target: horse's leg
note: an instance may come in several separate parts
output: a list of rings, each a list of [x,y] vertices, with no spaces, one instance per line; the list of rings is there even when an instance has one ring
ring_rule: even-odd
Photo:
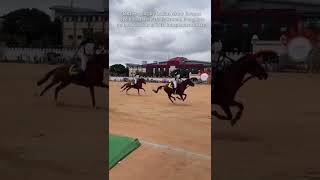
[[[241,117],[244,109],[244,105],[241,103],[234,100],[231,105],[232,106],[236,106],[240,109],[239,110],[235,116],[235,117],[232,121],[232,125],[234,125]]]
[[[172,96],[168,94],[168,97],[171,102],[174,103],[171,97],[172,97]]]
[[[40,93],[40,96],[43,96],[44,93],[58,83],[59,82],[52,82],[47,86],[46,86],[44,90]]]
[[[70,84],[70,82],[62,82],[55,90],[55,100],[56,104],[58,101],[57,102],[58,98],[58,94],[60,90],[61,90]]]
[[[184,102],[187,96],[187,94],[182,94],[185,96],[183,100]]]
[[[92,101],[93,108],[94,107],[96,107],[95,100],[95,95],[94,88],[95,87],[91,86],[88,88],[90,89],[90,93]]]
[[[230,109],[229,105],[220,105],[223,110],[227,116],[220,115],[217,111],[214,110],[212,113],[212,115],[218,118],[218,119],[225,120],[232,120],[232,113]]]
[[[171,95],[173,94],[170,94],[170,97],[174,99],[175,102],[176,100],[176,98]]]
[[[145,93],[146,91],[142,86],[141,89],[144,90]]]
[[[122,91],[120,92],[122,92],[128,88],[128,86],[127,86],[125,87],[124,87]]]
[[[129,90],[132,88],[129,86],[126,91],[126,95],[128,91]]]
[[[180,97],[176,97],[179,99],[183,101],[184,101],[182,94],[179,94]]]
[[[137,88],[138,92],[138,95],[140,95],[139,88]]]

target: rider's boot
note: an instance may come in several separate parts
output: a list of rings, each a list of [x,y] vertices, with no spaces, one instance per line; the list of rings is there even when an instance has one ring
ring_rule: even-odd
[[[173,94],[176,94],[177,88],[173,88]]]

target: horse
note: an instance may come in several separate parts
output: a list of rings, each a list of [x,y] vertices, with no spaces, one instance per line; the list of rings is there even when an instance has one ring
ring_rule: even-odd
[[[57,67],[45,74],[45,76],[37,82],[37,86],[41,86],[43,84],[52,76],[52,80],[50,84],[45,87],[40,94],[40,96],[43,96],[45,92],[54,86],[59,84],[55,90],[55,94],[54,99],[57,104],[58,100],[58,95],[60,91],[68,86],[68,85],[73,84],[89,88],[92,102],[92,106],[95,108],[96,104],[95,103],[95,98],[94,87],[98,87],[109,88],[108,84],[103,83],[104,73],[104,69],[108,67],[108,58],[107,54],[94,54],[89,60],[87,64],[87,69],[85,74],[85,78],[81,79],[79,78],[77,72],[76,74],[71,70],[75,69],[75,65],[62,65]]]
[[[126,94],[131,88],[137,89],[138,91],[139,96],[140,94],[139,89],[141,89],[145,91],[143,92],[147,92],[145,90],[142,86],[142,84],[146,84],[146,83],[145,79],[141,78],[140,77],[137,81],[137,84],[133,85],[130,83],[132,82],[128,82],[124,84],[121,88],[122,90],[123,88],[122,93],[125,89],[126,90]]]
[[[220,115],[215,109],[211,114],[221,120],[227,120],[231,121],[231,125],[234,126],[241,117],[245,106],[241,103],[234,100],[235,96],[238,91],[248,80],[256,77],[260,80],[265,80],[268,78],[268,74],[265,70],[262,65],[262,61],[263,55],[270,53],[271,52],[261,52],[251,55],[246,55],[242,56],[239,60],[234,62],[230,65],[225,68],[221,71],[215,72],[212,84],[212,97],[211,95],[212,104],[220,106],[226,115],[227,116]],[[236,114],[234,118],[230,109],[231,106],[236,106],[240,110]],[[252,75],[245,79],[246,74]]]
[[[177,94],[181,97],[173,97],[172,94],[174,94],[173,89],[173,82],[171,82],[165,85],[161,86],[158,87],[157,90],[152,90],[157,94],[160,89],[164,88],[164,90],[167,94],[169,99],[172,103],[174,103],[172,99],[173,98],[175,102],[177,98],[183,101],[185,101],[185,100],[187,96],[188,95],[183,92],[188,88],[186,87],[190,86],[194,87],[194,84],[191,79],[188,78],[180,83],[177,87]]]

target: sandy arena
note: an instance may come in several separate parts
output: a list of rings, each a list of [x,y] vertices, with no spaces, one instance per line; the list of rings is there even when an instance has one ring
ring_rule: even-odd
[[[19,64],[1,64],[0,69],[1,94],[0,165],[0,179],[45,179],[49,180],[64,179],[99,179],[107,173],[107,165],[106,154],[107,150],[105,129],[106,125],[107,102],[105,89],[97,89],[96,94],[98,109],[92,109],[88,89],[71,85],[61,93],[60,100],[64,104],[56,106],[53,100],[53,90],[41,98],[35,95],[41,90],[35,86],[36,81],[55,66]],[[214,134],[213,175],[219,180],[245,179],[250,180],[297,180],[320,179],[320,162],[318,156],[320,146],[318,142],[320,121],[319,75],[299,74],[272,74],[268,81],[251,80],[241,90],[238,97],[245,105],[244,115],[235,127],[231,128],[228,122],[213,119]],[[210,179],[211,171],[210,158],[210,87],[203,85],[191,87],[187,90],[188,97],[186,102],[178,102],[173,106],[162,90],[159,94],[154,94],[151,90],[160,84],[146,84],[147,93],[138,96],[135,90],[129,91],[130,96],[120,92],[120,83],[110,83],[110,129],[111,133],[136,137],[142,140],[143,145],[110,171],[110,180],[164,179],[169,180],[184,179],[188,180],[201,179]],[[169,149],[157,145],[167,145]]]
[[[319,156],[320,148],[319,140],[320,134],[320,100],[319,96],[320,90],[320,75],[302,74],[282,74],[270,74],[270,79],[263,81],[253,80],[248,82],[239,93],[237,99],[243,102],[245,106],[245,110],[243,116],[234,127],[230,127],[230,123],[220,120],[214,119],[213,124],[213,140],[214,144],[213,159],[214,164],[213,169],[213,173],[214,179],[221,180],[232,180],[236,179],[255,180],[303,180],[320,179],[320,160]]]
[[[131,154],[119,164],[110,171],[110,180],[125,180],[129,179],[136,180],[146,179],[161,180],[176,180],[180,179],[189,180],[197,180],[195,179],[207,180],[211,179],[211,124],[210,85],[197,85],[186,90],[187,98],[185,102],[177,100],[176,104],[172,104],[163,90],[156,94],[151,90],[163,84],[157,83],[147,83],[145,87],[146,93],[142,91],[139,97],[136,90],[130,89],[127,96],[125,92],[120,92],[120,87],[125,83],[114,82],[110,82],[110,101],[109,108],[110,112],[109,117],[110,133],[139,138],[143,145]]]
[[[108,166],[107,157],[106,131],[107,119],[106,115],[107,107],[106,89],[96,89],[96,99],[99,109],[92,109],[89,90],[81,87],[72,85],[63,90],[60,97],[60,101],[64,105],[56,106],[53,100],[53,89],[42,97],[35,96],[42,88],[36,88],[36,81],[43,76],[46,72],[55,67],[46,65],[14,64],[6,64],[2,63],[0,66],[1,97],[0,104],[1,117],[0,136],[0,179],[6,180],[23,179],[27,180],[44,179],[48,180],[67,179],[87,180],[90,179],[106,179]]]

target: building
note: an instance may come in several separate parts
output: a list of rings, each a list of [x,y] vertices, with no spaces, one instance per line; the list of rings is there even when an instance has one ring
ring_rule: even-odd
[[[236,50],[243,52],[251,51],[251,40],[254,34],[261,40],[279,40],[282,34],[297,31],[302,28],[320,29],[320,15],[319,10],[320,6],[320,2],[304,0],[268,1],[269,0],[259,1],[242,0],[236,1],[232,1],[232,3],[227,3],[227,1],[217,0],[214,4],[214,9],[215,15],[213,28],[215,29],[215,33],[214,40],[222,39],[224,43],[224,51],[231,51]]]
[[[168,60],[169,61],[164,61],[147,64],[145,65],[146,71],[147,76],[157,77],[161,77],[165,76],[169,77],[171,72],[177,69],[184,70],[191,72],[191,71],[196,72],[200,71],[203,72],[211,72],[211,64],[210,62],[194,60],[190,60],[184,57],[177,57],[173,58]]]
[[[2,31],[4,20],[5,19],[0,17],[0,33]]]
[[[150,77],[170,77],[170,73],[176,69],[185,70],[189,72],[205,72],[209,74],[211,74],[211,64],[210,62],[194,60],[190,60],[186,58],[182,57],[176,57],[166,61],[160,61],[162,62],[155,61],[152,63],[147,63],[146,61],[142,61],[142,64],[126,64],[126,65],[129,70],[129,76],[131,77],[137,74],[138,74]]]
[[[100,11],[89,9],[83,8],[79,8],[64,6],[53,6],[49,8],[54,12],[54,18],[60,19],[62,23],[63,41],[63,47],[70,48],[75,48],[79,46],[84,37],[86,33],[105,33],[108,29],[108,23],[107,18],[108,13],[106,7],[104,11]]]
[[[146,73],[146,69],[145,64],[139,65],[141,64],[135,64],[127,63],[126,65],[129,70],[129,77],[132,77],[136,75],[136,74],[140,74],[144,75]]]

